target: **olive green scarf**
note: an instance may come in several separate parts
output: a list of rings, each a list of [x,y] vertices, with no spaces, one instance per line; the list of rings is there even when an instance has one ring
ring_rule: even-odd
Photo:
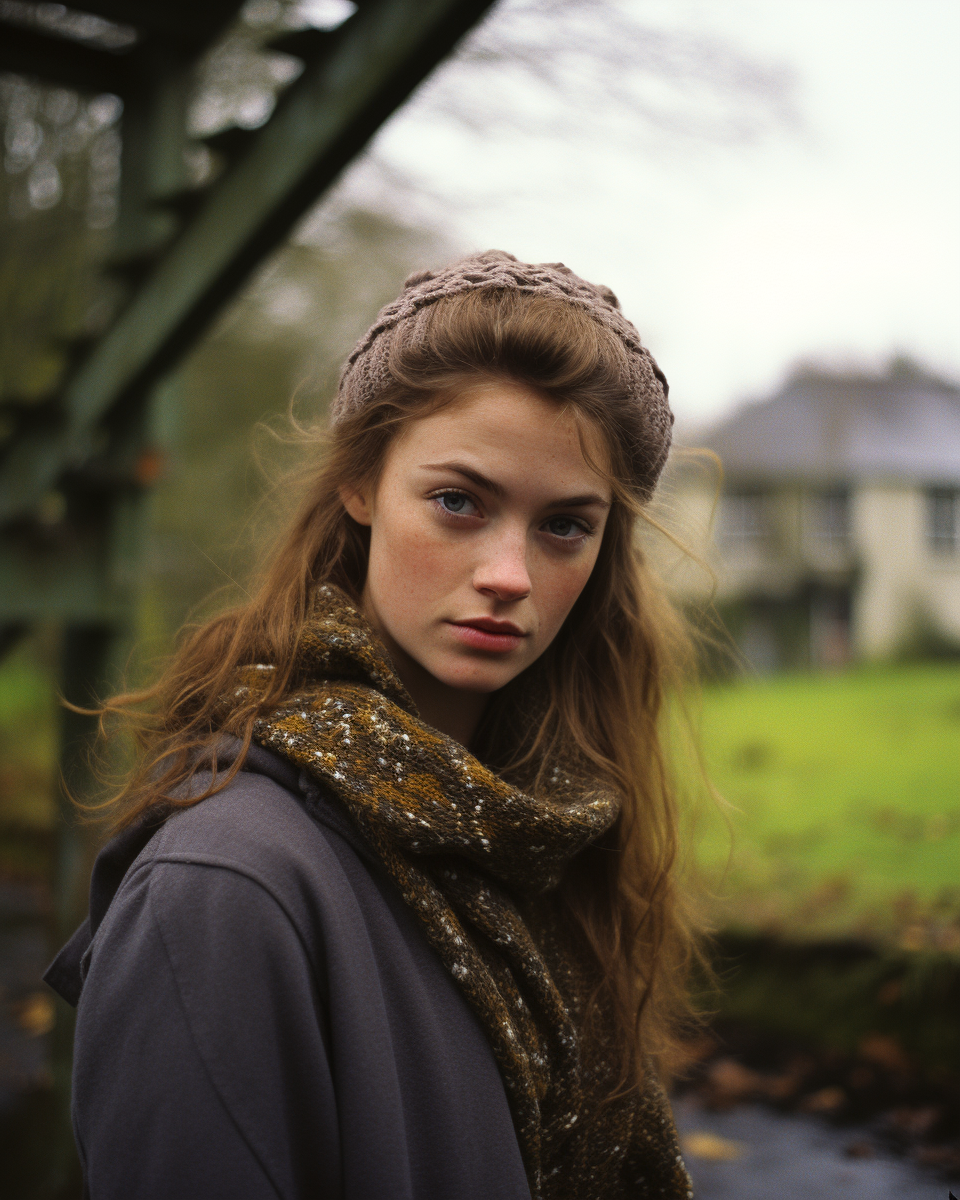
[[[421,722],[377,636],[340,590],[325,585],[319,591],[298,652],[299,689],[254,726],[254,740],[306,770],[341,802],[385,868],[484,1027],[503,1076],[534,1200],[611,1200],[647,1197],[687,1198],[691,1193],[666,1099],[652,1076],[643,1090],[601,1105],[614,1080],[617,1053],[609,1029],[585,1042],[577,1022],[591,988],[591,968],[551,916],[549,895],[576,854],[610,828],[619,813],[616,796],[558,763],[547,772],[548,785],[534,796],[510,785],[453,740]],[[256,696],[270,667],[262,664],[242,669],[239,686]]]

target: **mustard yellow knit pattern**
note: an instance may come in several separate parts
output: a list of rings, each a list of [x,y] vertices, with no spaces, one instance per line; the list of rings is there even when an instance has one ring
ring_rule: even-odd
[[[666,1099],[652,1076],[643,1091],[601,1106],[612,1081],[615,1058],[610,1033],[595,1035],[587,1046],[578,1028],[590,983],[590,965],[580,960],[545,902],[573,857],[612,825],[619,810],[616,796],[559,764],[549,770],[545,790],[532,796],[507,783],[456,742],[421,721],[372,628],[340,590],[320,587],[299,651],[297,691],[255,724],[254,740],[306,770],[345,806],[485,1028],[503,1077],[534,1200],[614,1200],[653,1197],[686,1198],[692,1195]],[[260,663],[242,669],[237,688],[255,696],[271,667]]]

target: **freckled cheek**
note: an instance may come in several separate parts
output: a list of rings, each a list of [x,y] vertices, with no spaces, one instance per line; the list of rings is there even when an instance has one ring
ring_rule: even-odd
[[[590,563],[576,568],[566,564],[548,570],[540,580],[540,602],[538,606],[540,612],[541,634],[544,639],[552,640],[560,628],[589,579],[595,558]]]
[[[388,599],[391,594],[394,602],[402,598],[412,603],[437,598],[445,592],[445,584],[454,581],[454,577],[463,571],[463,559],[428,521],[407,520],[379,525],[372,532],[369,582],[379,591],[385,593],[380,599]]]

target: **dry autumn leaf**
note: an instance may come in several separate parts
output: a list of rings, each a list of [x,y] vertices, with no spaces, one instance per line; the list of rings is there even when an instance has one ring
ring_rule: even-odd
[[[30,995],[16,1005],[14,1011],[15,1019],[20,1028],[30,1036],[40,1036],[50,1032],[54,1023],[54,1006],[52,998],[43,993],[38,992]]]
[[[705,1160],[722,1161],[730,1161],[740,1158],[746,1149],[742,1143],[726,1139],[707,1131],[695,1131],[683,1136],[683,1148],[688,1156]]]

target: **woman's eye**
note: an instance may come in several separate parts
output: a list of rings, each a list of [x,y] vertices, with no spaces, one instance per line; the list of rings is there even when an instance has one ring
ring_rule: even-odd
[[[549,520],[546,524],[547,531],[558,537],[568,539],[583,535],[587,532],[583,526],[573,519],[565,517],[556,517]]]
[[[434,497],[435,501],[447,512],[456,515],[475,515],[476,507],[471,499],[467,495],[457,492],[444,492]]]

